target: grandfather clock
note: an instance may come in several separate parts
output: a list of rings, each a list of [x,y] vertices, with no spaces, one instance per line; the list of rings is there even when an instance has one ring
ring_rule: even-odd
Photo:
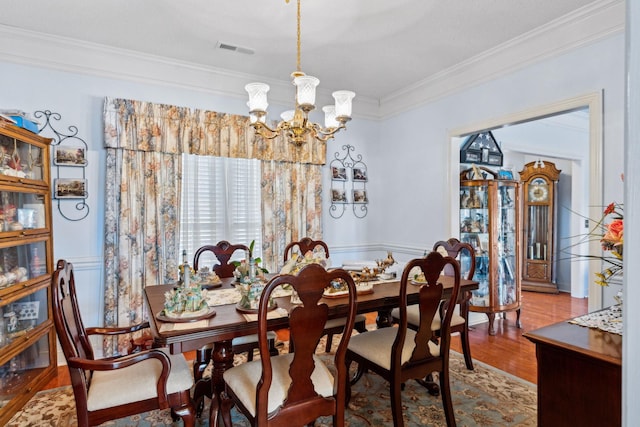
[[[523,247],[522,290],[551,293],[558,293],[558,289],[554,275],[555,252],[554,247],[554,240],[556,223],[556,185],[561,171],[557,169],[554,163],[537,160],[526,164],[523,170],[519,172],[523,190]]]

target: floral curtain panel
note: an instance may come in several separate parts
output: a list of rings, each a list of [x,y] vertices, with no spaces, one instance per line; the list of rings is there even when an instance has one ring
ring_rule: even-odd
[[[279,271],[283,264],[284,250],[287,244],[292,241],[297,241],[304,237],[309,237],[315,240],[322,240],[322,205],[321,201],[322,187],[321,166],[307,164],[263,161],[262,166],[262,184],[263,252],[263,260],[269,271]]]
[[[104,106],[105,146],[107,150],[105,239],[105,326],[128,326],[144,320],[143,290],[145,286],[176,281],[180,217],[181,153],[238,158],[254,158],[262,160],[263,188],[263,252],[266,265],[279,265],[284,247],[288,241],[306,236],[321,239],[321,168],[326,158],[326,145],[313,140],[298,149],[283,138],[266,141],[255,135],[247,117],[125,99],[106,98]],[[129,337],[122,337],[118,340],[106,338],[104,344],[104,356],[125,352],[129,345]]]
[[[109,149],[107,151],[107,168],[105,214],[105,326],[127,326],[142,323],[146,318],[143,301],[143,289],[147,284],[174,283],[178,257],[177,253],[179,234],[177,229],[180,186],[181,160],[179,155],[154,152]],[[106,356],[126,353],[132,337],[121,335],[117,337],[105,337],[103,350]]]

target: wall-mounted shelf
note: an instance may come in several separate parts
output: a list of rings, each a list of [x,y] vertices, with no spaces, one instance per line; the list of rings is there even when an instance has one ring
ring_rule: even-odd
[[[48,127],[54,134],[51,145],[54,149],[53,158],[56,174],[53,184],[53,198],[57,200],[57,207],[62,217],[70,221],[79,221],[87,217],[89,213],[89,205],[85,202],[88,196],[86,175],[87,157],[87,143],[78,136],[78,129],[74,126],[68,126],[69,134],[64,134],[53,127],[52,120],[61,121],[61,114],[46,110],[44,111],[36,111],[33,115],[37,118],[43,118],[47,121],[39,131],[40,135]],[[65,214],[65,209],[75,202],[76,215]]]
[[[341,146],[344,153],[335,152],[334,159],[330,162],[331,174],[331,193],[330,197],[331,203],[329,212],[332,217],[337,219],[343,216],[348,206],[352,207],[354,214],[357,218],[364,218],[368,212],[368,194],[366,189],[366,185],[368,181],[368,170],[366,165],[362,160],[362,155],[353,156],[351,153],[355,151],[355,147],[350,145]]]

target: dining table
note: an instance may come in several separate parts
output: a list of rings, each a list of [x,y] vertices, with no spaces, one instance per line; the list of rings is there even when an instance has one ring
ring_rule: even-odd
[[[149,312],[149,322],[155,346],[167,347],[172,354],[182,353],[198,349],[207,344],[213,344],[211,377],[198,380],[194,389],[194,400],[198,401],[204,394],[212,398],[209,416],[209,426],[218,426],[221,420],[219,409],[221,395],[225,387],[222,373],[233,366],[234,358],[232,347],[232,339],[239,337],[257,333],[257,316],[237,306],[237,299],[233,297],[235,290],[235,278],[222,278],[219,288],[208,290],[208,303],[213,311],[201,319],[195,319],[191,322],[172,322],[163,316],[165,293],[175,288],[176,284],[147,286],[144,291],[145,302]],[[376,322],[378,327],[392,326],[391,310],[399,305],[400,280],[395,278],[388,280],[378,280],[371,282],[372,292],[357,294],[357,310],[358,314],[377,312]],[[274,330],[288,328],[288,313],[293,308],[290,293],[283,292],[274,299],[277,307],[268,318],[268,330]],[[329,318],[343,317],[348,312],[344,298],[322,298],[329,308]],[[478,288],[478,282],[471,280],[461,280],[459,302],[466,303],[470,292]],[[449,297],[454,284],[454,277],[443,275],[439,278],[443,286],[443,300]],[[407,299],[408,305],[417,303],[420,286],[409,285]]]

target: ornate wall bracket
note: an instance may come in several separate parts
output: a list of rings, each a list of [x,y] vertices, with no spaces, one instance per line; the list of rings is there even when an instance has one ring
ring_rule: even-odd
[[[329,212],[332,217],[337,219],[343,216],[349,205],[351,206],[354,214],[357,218],[364,218],[368,212],[368,197],[366,186],[368,179],[368,172],[366,164],[362,160],[362,155],[354,156],[355,147],[351,145],[342,145],[343,153],[335,152],[334,159],[330,162],[331,174],[331,193],[330,197],[331,203]]]
[[[57,207],[62,217],[70,221],[79,221],[87,217],[89,213],[89,205],[85,202],[88,195],[86,173],[88,147],[85,141],[78,136],[78,130],[76,126],[68,126],[68,133],[62,133],[53,126],[53,120],[60,121],[62,116],[58,113],[46,110],[34,112],[34,118],[45,118],[45,123],[38,131],[39,135],[48,128],[54,135],[51,145],[54,151],[53,160],[56,172],[54,183],[53,198],[57,200]],[[75,215],[71,215],[74,211],[68,209],[75,203]],[[65,207],[68,214],[65,213]]]

